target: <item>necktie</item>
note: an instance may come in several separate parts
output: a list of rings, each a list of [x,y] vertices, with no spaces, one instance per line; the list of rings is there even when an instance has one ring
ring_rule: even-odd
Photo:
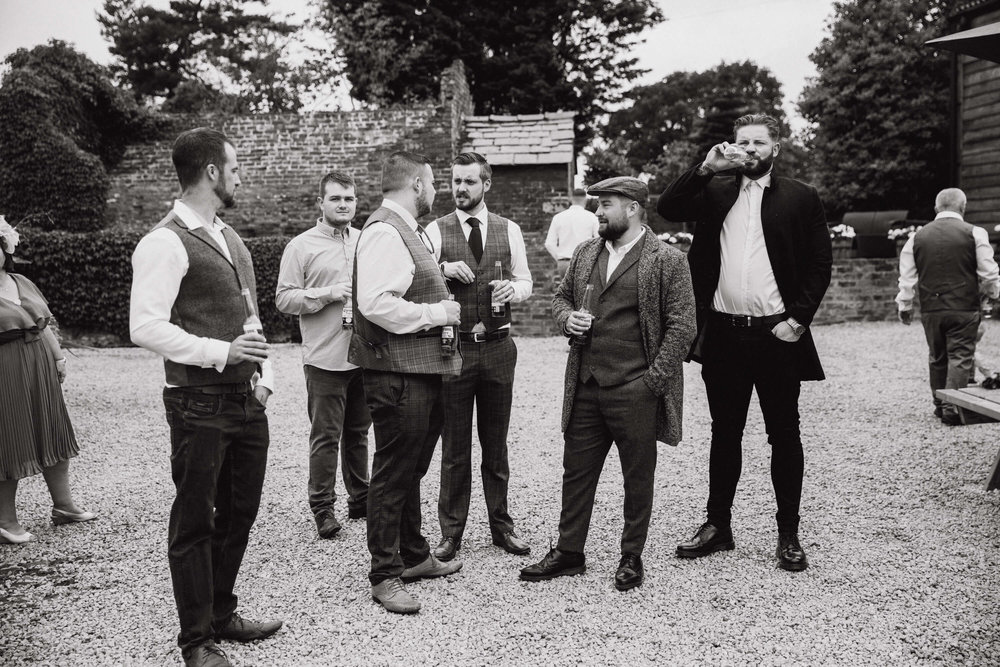
[[[480,227],[480,221],[474,217],[470,217],[467,222],[471,225],[471,228],[468,240],[469,247],[478,264],[480,262],[483,254],[483,248],[482,237]]]

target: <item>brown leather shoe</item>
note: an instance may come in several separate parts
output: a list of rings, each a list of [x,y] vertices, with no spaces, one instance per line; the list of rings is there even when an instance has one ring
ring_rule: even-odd
[[[512,530],[499,536],[493,536],[493,544],[500,547],[507,552],[516,555],[526,555],[530,553],[530,545],[519,538],[515,532]]]
[[[433,578],[447,576],[459,571],[463,565],[462,561],[457,560],[453,560],[449,562],[442,562],[436,558],[433,554],[429,554],[427,558],[422,562],[414,566],[404,569],[400,577],[403,582],[411,582],[418,579]]]
[[[702,525],[691,539],[678,545],[676,549],[676,556],[683,558],[698,558],[721,550],[731,550],[736,548],[730,527],[719,528],[707,522]]]
[[[371,591],[372,598],[384,607],[387,611],[402,614],[410,614],[418,612],[422,606],[406,590],[400,578],[390,578],[372,586]]]
[[[776,555],[779,567],[788,571],[801,571],[807,569],[808,565],[808,560],[798,540],[797,534],[793,533],[779,533],[778,545],[776,551]]]
[[[332,510],[322,510],[315,515],[318,534],[321,539],[331,539],[340,531],[342,527]]]
[[[238,613],[234,612],[225,626],[215,633],[216,640],[229,640],[243,642],[249,642],[264,639],[276,633],[283,625],[283,621],[268,621],[260,622],[252,621],[242,618]]]
[[[210,640],[187,650],[183,651],[183,658],[186,667],[232,667],[225,652],[212,641]]]
[[[460,540],[452,537],[443,537],[433,552],[434,557],[443,562],[451,562],[456,556],[461,544]]]

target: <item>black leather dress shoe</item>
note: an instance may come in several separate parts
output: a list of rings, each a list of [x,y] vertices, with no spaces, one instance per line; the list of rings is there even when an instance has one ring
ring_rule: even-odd
[[[644,569],[640,555],[636,554],[627,553],[622,555],[618,568],[615,575],[615,588],[620,591],[625,591],[639,586],[643,583],[644,577]]]
[[[520,579],[526,581],[540,581],[552,579],[561,576],[570,576],[580,574],[586,570],[584,553],[563,552],[552,548],[545,557],[538,563],[521,569],[520,574]]]
[[[493,544],[500,547],[509,553],[516,555],[526,555],[530,553],[530,545],[519,538],[513,530],[502,535],[493,537]]]
[[[223,639],[242,642],[254,641],[267,638],[277,632],[282,627],[283,621],[269,621],[261,622],[251,621],[243,618],[235,611],[226,625],[215,633],[216,640]]]
[[[698,558],[722,550],[733,550],[735,545],[730,527],[719,528],[709,523],[704,523],[690,540],[680,543],[676,549],[676,556],[683,558]]]
[[[184,651],[183,656],[185,667],[232,667],[225,652],[212,641],[210,640]]]
[[[331,539],[340,531],[342,527],[332,510],[322,510],[315,515],[316,524],[319,537],[323,539]]]
[[[455,558],[460,547],[460,540],[450,537],[443,537],[437,546],[433,550],[434,557],[443,562],[449,562]]]
[[[805,570],[808,566],[808,560],[800,544],[796,533],[779,533],[778,544],[776,551],[776,555],[779,567],[785,570],[792,571],[800,571]]]
[[[359,506],[355,506],[349,507],[348,512],[348,518],[352,520],[361,519],[366,518],[367,514],[367,505],[361,505]]]
[[[957,412],[944,412],[941,417],[942,423],[949,426],[958,426],[962,424],[961,418]]]

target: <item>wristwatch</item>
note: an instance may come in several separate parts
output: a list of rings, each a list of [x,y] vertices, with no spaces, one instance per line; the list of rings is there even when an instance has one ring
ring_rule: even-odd
[[[794,318],[790,317],[786,319],[786,323],[790,326],[793,332],[796,336],[800,336],[805,333],[806,327],[798,322]]]

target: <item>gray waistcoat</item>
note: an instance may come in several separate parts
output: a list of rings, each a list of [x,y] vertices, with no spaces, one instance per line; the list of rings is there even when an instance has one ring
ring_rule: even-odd
[[[975,242],[973,235],[973,225],[957,219],[943,218],[927,224],[916,233],[913,246],[914,256],[918,274],[918,293],[921,311],[926,312],[946,310],[974,311],[979,309],[979,296]]]

